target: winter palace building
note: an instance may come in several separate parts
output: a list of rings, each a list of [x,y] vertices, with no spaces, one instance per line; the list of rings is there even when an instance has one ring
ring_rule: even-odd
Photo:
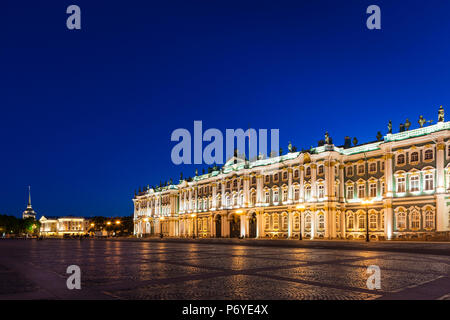
[[[398,133],[379,134],[376,142],[351,146],[348,137],[343,147],[334,146],[328,137],[321,145],[306,152],[290,152],[284,155],[250,162],[237,158],[232,158],[221,168],[193,178],[158,188],[146,188],[134,196],[134,232],[136,236],[160,235],[176,237],[226,237],[328,239],[365,239],[368,224],[370,239],[424,239],[449,234],[450,186],[450,122],[444,122],[443,115],[436,124],[409,130],[409,125]]]

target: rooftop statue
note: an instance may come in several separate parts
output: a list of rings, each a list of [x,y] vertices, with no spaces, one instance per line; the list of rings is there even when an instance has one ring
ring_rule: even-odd
[[[355,147],[358,143],[358,139],[355,137],[354,136],[353,143]]]
[[[389,120],[388,125],[388,133],[390,133],[391,135],[392,131],[392,122],[393,121]]]
[[[444,109],[442,105],[441,105],[438,112],[438,122],[444,122]]]
[[[381,141],[382,137],[383,137],[380,131],[378,131],[377,134],[376,139],[377,137],[377,141]]]
[[[400,123],[399,128],[399,132],[401,132],[405,131],[405,125],[402,123]]]
[[[411,125],[411,123],[407,117],[404,127],[405,125],[405,129],[408,131]]]
[[[325,135],[325,144],[330,144],[330,138],[328,132],[326,132]]]
[[[288,148],[289,152],[292,152],[293,151],[291,142],[289,140]]]
[[[422,128],[423,126],[426,122],[426,120],[422,117],[424,116],[420,115],[419,118],[418,122],[420,127]]]

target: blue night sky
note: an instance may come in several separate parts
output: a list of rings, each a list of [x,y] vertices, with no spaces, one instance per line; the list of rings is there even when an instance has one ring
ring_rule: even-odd
[[[171,163],[170,152],[175,143],[170,141],[171,132],[178,127],[193,130],[193,120],[203,120],[203,128],[280,128],[280,145],[286,150],[289,140],[300,149],[315,146],[327,129],[335,144],[342,145],[346,135],[356,136],[361,143],[375,140],[377,130],[385,134],[388,120],[392,119],[396,133],[399,124],[409,117],[415,129],[419,115],[436,120],[439,105],[450,106],[450,2],[441,0],[413,1],[322,1],[247,1],[243,0],[123,1],[17,1],[2,1],[0,17],[0,66],[0,213],[19,215],[26,207],[28,185],[32,186],[33,208],[41,215],[96,215],[119,216],[132,214],[132,195],[139,186],[159,184],[159,180],[178,179],[181,171],[187,176],[194,175],[195,166],[177,166]],[[66,29],[66,8],[72,4],[80,5],[82,13],[82,30],[76,31]],[[366,8],[372,4],[380,5],[382,30],[366,29]]]

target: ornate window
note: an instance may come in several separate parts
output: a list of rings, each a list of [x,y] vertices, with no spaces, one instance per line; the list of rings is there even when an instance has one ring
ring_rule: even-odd
[[[410,191],[413,192],[418,192],[419,190],[419,177],[418,175],[414,175],[410,177]]]
[[[307,167],[306,170],[305,174],[306,176],[310,176],[311,174],[311,167]]]
[[[256,177],[252,177],[252,185],[255,185],[256,183]]]
[[[354,198],[354,187],[352,185],[348,185],[350,186],[347,186],[347,199],[351,199],[350,200]]]
[[[406,190],[406,184],[405,177],[397,177],[397,193],[404,193]]]
[[[274,203],[278,203],[279,201],[279,192],[278,190],[274,190],[273,193],[273,201]]]
[[[306,187],[305,185],[305,200],[310,200],[311,198],[311,188],[308,184]]]
[[[434,212],[429,206],[425,211],[425,218],[424,225],[425,229],[434,229],[435,227],[435,217]]]
[[[300,228],[300,218],[298,214],[297,213],[294,217],[294,221],[293,226],[294,230],[299,230]]]
[[[322,184],[318,186],[318,198],[320,199],[324,198],[324,184],[323,186]]]
[[[287,189],[283,189],[282,192],[282,200],[283,202],[287,201],[288,191]]]
[[[298,178],[299,176],[299,171],[298,170],[294,170],[294,178]]]
[[[365,197],[365,185],[363,184],[359,184],[358,187],[358,198],[360,199],[364,199]]]
[[[256,203],[256,192],[252,192],[251,194],[251,198],[250,202],[251,200],[251,205],[255,205]]]
[[[274,213],[272,217],[273,217],[273,229],[278,230],[279,228],[279,218],[278,214]]]
[[[413,162],[418,162],[419,160],[419,153],[417,152],[412,152],[410,156],[410,161]]]
[[[287,180],[288,176],[287,177],[287,172],[283,172],[283,180]]]
[[[425,151],[424,154],[424,159],[425,161],[429,161],[433,160],[433,150],[429,149]]]
[[[406,163],[406,159],[404,154],[399,154],[397,157],[397,165],[404,165]]]
[[[321,231],[325,229],[325,218],[324,214],[320,213],[320,215],[319,213],[317,217],[318,223],[318,230]]]
[[[270,179],[270,177],[271,176],[267,175],[265,177],[265,182],[268,183],[269,183]]]
[[[349,166],[348,168],[347,166],[347,176],[352,176],[353,174],[353,166]]]
[[[433,174],[429,173],[428,173],[424,175],[424,190],[427,191],[432,191],[434,188],[434,181]]]
[[[308,214],[306,215],[305,216],[305,230],[310,231],[311,229],[311,216],[312,215]]]
[[[361,165],[358,166],[358,175],[360,175],[364,174],[365,170],[364,167],[365,166],[361,164]]]
[[[278,180],[278,173],[275,173],[273,176],[273,181],[277,182]]]
[[[361,213],[358,216],[358,228],[361,229],[365,229],[365,225],[366,219],[365,214]]]
[[[288,228],[288,218],[287,214],[283,214],[282,217],[282,230],[287,230]]]
[[[376,230],[377,228],[377,215],[374,213],[373,213],[369,215],[369,229],[372,230]]]
[[[403,208],[402,208],[398,210],[397,215],[396,224],[396,228],[397,230],[401,230],[406,229],[406,213]]]
[[[267,191],[265,193],[265,203],[270,203],[270,193],[271,192]]]
[[[369,164],[369,172],[372,173],[376,172],[376,162],[373,162]]]
[[[377,184],[375,183],[370,183],[369,188],[369,196],[372,197],[376,197],[377,195]]]
[[[299,187],[295,187],[294,192],[294,200],[297,201],[300,199],[300,191]]]
[[[410,215],[410,220],[411,228],[412,230],[416,230],[420,229],[420,219],[421,219],[419,211],[416,209],[412,209]]]
[[[339,233],[340,229],[340,214],[338,213],[336,213],[336,222],[335,220],[336,226],[336,231],[338,231]]]
[[[323,165],[319,165],[318,168],[318,174],[321,175],[324,173],[324,166]]]
[[[347,229],[352,230],[354,229],[354,216],[352,213],[348,216],[347,223]]]

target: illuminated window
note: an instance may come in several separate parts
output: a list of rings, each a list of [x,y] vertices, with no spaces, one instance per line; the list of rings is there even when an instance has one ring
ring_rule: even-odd
[[[370,214],[369,217],[369,229],[376,230],[377,228],[377,215],[375,214]]]
[[[433,174],[425,174],[424,177],[424,190],[426,191],[430,191],[434,190],[434,183]]]
[[[288,190],[286,189],[285,188],[282,192],[282,200],[283,202],[287,201],[288,194]]]
[[[419,176],[417,175],[415,175],[410,177],[410,190],[411,192],[415,192],[419,191]]]
[[[420,227],[420,214],[417,210],[413,210],[411,213],[410,217],[411,223],[411,229],[419,229]]]
[[[404,177],[398,177],[397,180],[397,193],[404,193],[406,190],[406,182]]]
[[[397,217],[396,226],[398,230],[405,229],[406,227],[406,213],[402,210],[398,212]]]
[[[320,198],[320,199],[324,198],[324,185],[319,185],[318,188],[318,198]]]
[[[294,218],[294,230],[299,230],[300,228],[300,219],[299,215],[295,215]]]
[[[279,202],[279,192],[278,190],[274,190],[273,193],[273,202],[275,203]]]
[[[325,219],[324,214],[319,214],[318,217],[318,230],[322,231],[323,230],[325,229]]]
[[[351,186],[347,186],[347,199],[353,199],[354,195],[354,187],[350,185]]]
[[[282,217],[282,230],[287,230],[288,228],[288,217],[285,213]]]
[[[358,228],[361,229],[365,229],[365,221],[366,219],[365,214],[359,214],[358,217]]]
[[[427,209],[425,212],[425,228],[428,229],[434,229],[435,221],[435,219],[433,211],[431,209]]]
[[[358,198],[360,199],[364,199],[365,197],[365,188],[364,184],[360,184],[359,186],[358,184]]]
[[[265,203],[269,203],[270,201],[270,193],[271,192],[267,191],[265,193]]]
[[[305,216],[305,230],[310,231],[311,229],[311,215],[309,214]]]
[[[297,186],[294,190],[294,200],[297,201],[299,200],[300,196],[300,190]]]
[[[273,214],[273,229],[278,230],[279,228],[279,218],[278,214]]]
[[[352,213],[351,216],[350,214],[347,220],[347,229],[353,230],[354,228],[354,217]]]
[[[369,196],[372,197],[376,197],[377,193],[377,187],[376,183],[371,183],[369,186]]]
[[[309,186],[305,186],[305,200],[310,200],[311,198],[311,187]]]

